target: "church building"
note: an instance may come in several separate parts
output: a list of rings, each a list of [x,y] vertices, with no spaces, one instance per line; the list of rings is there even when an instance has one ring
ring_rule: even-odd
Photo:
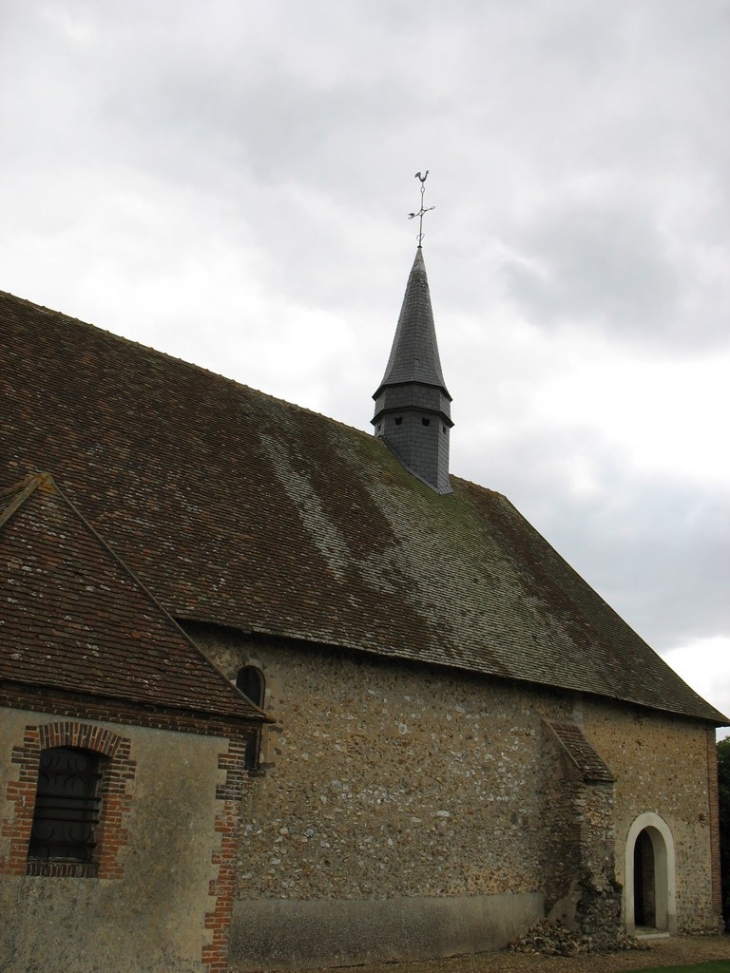
[[[607,947],[622,933],[717,932],[721,921],[715,728],[729,721],[687,686],[501,495],[450,472],[451,397],[442,373],[423,253],[419,242],[384,376],[374,392],[373,436],[8,294],[0,294],[0,913],[0,968],[9,972],[230,973],[436,957],[500,948],[543,918],[560,919]]]

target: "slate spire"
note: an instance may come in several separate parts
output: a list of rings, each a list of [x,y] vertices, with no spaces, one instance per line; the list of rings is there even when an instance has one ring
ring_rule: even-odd
[[[449,432],[453,423],[450,417],[451,397],[445,385],[439,356],[428,282],[422,249],[419,245],[409,277],[392,348],[384,376],[375,394],[374,434],[381,439],[408,470],[439,493],[451,492],[449,481]]]

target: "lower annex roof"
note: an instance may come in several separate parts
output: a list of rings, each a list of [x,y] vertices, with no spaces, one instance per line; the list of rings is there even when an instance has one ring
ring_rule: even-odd
[[[74,508],[49,475],[34,475],[0,493],[0,680],[39,691],[55,690],[171,712],[184,713],[202,725],[212,718],[248,724],[266,721],[265,714],[235,690],[139,583]]]

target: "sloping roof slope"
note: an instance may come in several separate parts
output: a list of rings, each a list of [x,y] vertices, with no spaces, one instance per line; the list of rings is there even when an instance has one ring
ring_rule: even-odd
[[[54,689],[197,714],[260,722],[265,716],[223,678],[173,621],[129,573],[63,495],[49,475],[33,476],[0,494],[0,678],[27,687]]]
[[[576,723],[545,721],[552,731],[567,755],[580,773],[584,782],[593,783],[612,783],[615,779],[603,760],[586,738],[581,728]]]
[[[172,615],[285,637],[460,668],[470,671],[617,698],[657,709],[723,722],[724,717],[692,691],[599,597],[501,495],[452,477],[453,494],[439,496],[406,472],[383,444],[369,435],[25,301],[0,294],[3,387],[0,414],[0,482],[11,482],[33,470],[51,469],[87,517]]]

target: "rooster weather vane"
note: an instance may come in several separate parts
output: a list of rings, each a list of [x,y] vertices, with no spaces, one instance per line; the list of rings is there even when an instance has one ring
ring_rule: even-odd
[[[419,179],[421,183],[421,206],[419,211],[413,212],[408,215],[409,219],[419,218],[418,248],[421,248],[424,236],[423,231],[423,216],[428,212],[435,209],[435,206],[428,207],[424,207],[425,182],[430,170],[426,170],[423,176],[420,171],[415,174],[415,178]]]

